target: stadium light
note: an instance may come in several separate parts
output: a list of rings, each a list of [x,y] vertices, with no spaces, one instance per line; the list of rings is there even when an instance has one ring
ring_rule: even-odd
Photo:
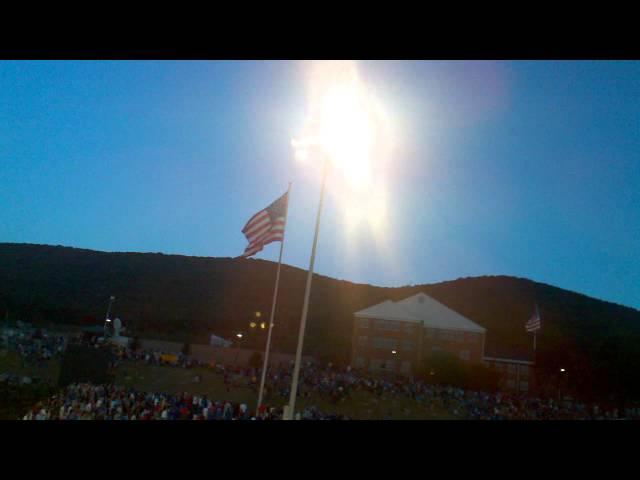
[[[256,317],[259,318],[261,317],[261,313],[260,311],[256,311],[255,314]]]
[[[257,324],[256,323],[252,321],[251,323],[250,321],[250,326],[251,328],[255,328]]]
[[[243,336],[243,334],[242,333],[238,333],[235,335],[239,338],[242,338]]]
[[[560,372],[565,372],[565,369],[564,368],[560,368]]]
[[[260,328],[263,329],[267,328],[266,327],[266,322],[261,322],[260,324]]]
[[[392,350],[391,353],[395,355],[397,352],[396,350]]]

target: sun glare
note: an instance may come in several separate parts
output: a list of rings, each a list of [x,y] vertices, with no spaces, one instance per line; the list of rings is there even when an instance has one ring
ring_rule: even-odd
[[[329,188],[339,201],[348,223],[353,226],[366,220],[372,228],[378,228],[383,221],[386,210],[384,203],[384,167],[389,160],[390,146],[389,122],[377,99],[360,78],[354,61],[317,62],[309,69],[310,113],[300,138],[292,141],[297,160],[304,161],[327,158],[339,175],[332,177]]]
[[[367,110],[363,95],[359,90],[357,84],[353,84],[335,86],[328,91],[322,101],[319,126],[318,140],[331,160],[342,172],[350,184],[355,188],[360,189],[371,184],[371,155],[375,135],[370,114]]]

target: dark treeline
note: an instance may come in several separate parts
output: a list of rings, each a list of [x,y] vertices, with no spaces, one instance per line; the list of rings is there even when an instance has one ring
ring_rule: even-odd
[[[241,346],[263,349],[266,330],[248,327],[251,321],[268,321],[276,264],[264,260],[194,257],[174,255],[130,253],[109,253],[55,246],[0,243],[0,315],[44,325],[59,324],[102,324],[110,295],[116,295],[112,316],[121,318],[131,334],[192,343],[207,343],[211,333],[232,339],[238,331],[244,332]],[[627,398],[640,398],[640,383],[636,372],[640,371],[640,311],[525,279],[502,276],[466,278],[436,284],[386,288],[347,282],[316,275],[314,279],[304,353],[341,364],[349,360],[353,312],[387,299],[398,300],[422,291],[488,329],[487,355],[531,354],[532,337],[524,331],[524,324],[538,302],[544,326],[538,335],[537,361],[542,381],[551,385],[561,381],[556,375],[560,366],[568,370],[571,389],[585,396],[602,396],[616,392]],[[293,353],[296,345],[306,271],[284,265],[273,340],[273,350]]]

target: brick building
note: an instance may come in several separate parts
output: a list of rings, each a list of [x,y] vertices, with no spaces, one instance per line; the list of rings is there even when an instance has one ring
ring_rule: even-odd
[[[352,365],[357,368],[364,368],[374,372],[393,372],[409,375],[418,373],[424,357],[432,352],[443,351],[452,353],[464,361],[478,363],[483,361],[486,330],[480,326],[423,293],[420,293],[406,299],[396,302],[388,300],[355,313],[355,319],[353,332]]]
[[[498,374],[499,378],[499,389],[525,393],[536,389],[534,356],[532,351],[524,348],[509,348],[503,345],[496,345],[492,343],[487,345],[483,364]]]
[[[452,353],[463,361],[484,365],[499,375],[499,389],[520,392],[535,391],[535,366],[532,352],[520,349],[516,350],[491,344],[485,351],[487,330],[423,293],[419,294],[397,302],[389,300],[356,312],[354,321],[351,364],[357,368],[363,368],[373,372],[390,372],[413,375],[418,373],[424,357],[434,352],[441,351]]]

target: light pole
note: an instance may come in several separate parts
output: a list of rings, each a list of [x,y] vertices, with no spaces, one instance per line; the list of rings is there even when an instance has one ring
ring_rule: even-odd
[[[385,118],[373,96],[367,93],[358,77],[354,62],[340,62],[327,64],[314,72],[317,84],[313,90],[312,118],[308,121],[306,134],[302,141],[292,140],[292,146],[297,149],[300,159],[308,158],[309,151],[316,151],[323,156],[323,168],[320,197],[317,214],[309,268],[307,277],[289,402],[286,406],[284,418],[289,420],[295,417],[295,407],[300,371],[301,360],[318,237],[328,171],[330,162],[343,171],[346,180],[351,183],[371,185],[370,157],[384,146],[377,138],[380,129],[386,125]]]
[[[237,362],[239,354],[240,347],[240,343],[238,341],[236,348],[235,347],[236,353],[234,361],[235,366],[237,366]],[[236,334],[236,336],[238,339],[242,339],[243,338],[243,334],[240,332]]]
[[[110,321],[109,317],[113,301],[115,300],[115,296],[110,296],[110,299],[107,312],[106,314],[104,326],[104,336],[106,340],[106,338],[108,334],[108,324]]]
[[[568,373],[566,369],[564,368],[560,368],[561,377],[560,378],[558,389],[558,397],[560,401],[561,399],[561,392],[562,380],[562,376],[565,376],[566,378],[567,388],[568,386]],[[564,374],[566,375],[561,375]]]

